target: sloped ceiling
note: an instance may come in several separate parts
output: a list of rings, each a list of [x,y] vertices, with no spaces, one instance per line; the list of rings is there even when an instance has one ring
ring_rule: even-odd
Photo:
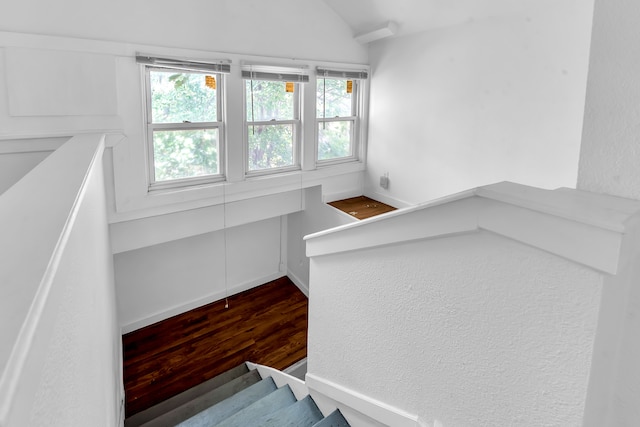
[[[445,27],[490,17],[517,13],[525,0],[318,0],[324,2],[340,16],[352,29],[354,36],[369,32],[383,26],[390,20],[399,25],[395,36],[400,36],[432,29]],[[543,0],[539,3],[547,3]]]

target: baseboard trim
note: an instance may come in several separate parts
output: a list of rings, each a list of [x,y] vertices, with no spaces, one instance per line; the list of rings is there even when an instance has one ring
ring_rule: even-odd
[[[287,276],[299,289],[308,299],[309,297],[309,287],[308,283],[306,283],[296,275],[289,270],[287,270]]]
[[[125,334],[150,325],[188,311],[216,301],[222,300],[227,296],[231,296],[267,283],[285,276],[282,272],[278,272],[271,275],[239,284],[229,288],[226,292],[224,290],[214,292],[204,297],[170,308],[166,310],[121,326],[121,334]]]
[[[375,192],[365,192],[364,195],[378,201],[389,205],[395,207],[399,209],[414,206],[414,205],[408,202],[398,199],[394,198],[382,193],[373,191]]]
[[[343,405],[385,425],[397,427],[430,427],[418,416],[410,413],[377,400],[318,376],[312,373],[307,373],[305,380],[307,386],[309,390],[325,396]]]

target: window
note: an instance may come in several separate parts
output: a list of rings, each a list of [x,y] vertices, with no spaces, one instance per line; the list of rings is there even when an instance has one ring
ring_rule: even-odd
[[[247,174],[269,173],[286,170],[299,168],[300,124],[300,96],[301,88],[299,82],[308,82],[308,75],[292,73],[290,69],[278,73],[271,71],[257,71],[252,66],[248,69],[243,69],[242,73],[245,83],[245,124],[246,170]]]
[[[147,106],[147,135],[149,158],[149,180],[151,188],[171,187],[181,185],[191,185],[223,179],[224,129],[222,116],[222,72],[228,72],[230,65],[187,62],[139,56],[138,62],[146,64],[145,71]]]
[[[317,160],[319,164],[340,161],[356,160],[358,156],[358,145],[360,120],[361,90],[361,80],[367,78],[367,73],[350,71],[346,72],[333,70],[317,69],[316,107],[317,127]]]

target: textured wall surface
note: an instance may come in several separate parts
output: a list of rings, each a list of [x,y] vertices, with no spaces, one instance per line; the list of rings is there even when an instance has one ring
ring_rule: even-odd
[[[640,45],[640,33],[637,26],[640,21],[640,3],[621,0],[597,0],[595,7],[588,78],[584,125],[579,169],[578,184],[579,189],[636,199],[640,199],[640,81],[638,74],[640,63],[640,50],[631,47]]]
[[[438,418],[445,426],[500,426],[581,425],[583,416],[593,344],[597,322],[602,281],[600,275],[588,269],[543,252],[485,232],[313,258],[311,262],[311,286],[308,372],[420,416],[429,423]]]

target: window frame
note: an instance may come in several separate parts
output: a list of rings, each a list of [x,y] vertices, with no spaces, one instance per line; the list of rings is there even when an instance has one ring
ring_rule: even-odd
[[[314,109],[315,123],[315,161],[317,166],[327,166],[335,164],[358,161],[360,160],[360,137],[361,133],[360,129],[362,120],[361,115],[361,106],[363,102],[361,92],[363,92],[361,79],[357,79],[329,76],[324,76],[318,75],[316,80],[315,111]],[[327,117],[317,117],[317,106],[318,98],[317,94],[318,82],[325,79],[342,80],[346,83],[349,79],[353,82],[352,91],[351,116]],[[350,155],[346,156],[329,159],[319,159],[319,153],[320,143],[319,139],[320,135],[319,128],[322,123],[331,123],[333,122],[351,122],[351,146]]]
[[[149,191],[187,187],[220,182],[226,180],[226,158],[225,117],[224,108],[225,84],[224,73],[212,70],[190,69],[177,66],[159,66],[147,64],[143,66],[144,77],[145,105],[144,115],[145,127],[145,136],[147,168],[147,179]],[[152,106],[151,75],[152,71],[161,72],[173,72],[185,74],[197,74],[214,76],[216,80],[216,121],[206,122],[158,123],[153,123]],[[218,173],[214,174],[157,181],[155,175],[155,156],[153,138],[154,132],[159,130],[166,131],[177,130],[205,130],[215,128],[218,132]]]
[[[271,175],[302,170],[302,137],[304,133],[302,115],[302,108],[304,96],[304,86],[309,80],[308,76],[303,69],[255,65],[244,66],[242,71],[243,91],[243,144],[244,166],[244,176],[248,178],[259,176]],[[249,163],[249,134],[251,126],[269,126],[272,125],[292,125],[292,164],[287,166],[250,170]],[[293,83],[294,87],[293,96],[293,119],[281,120],[273,119],[266,121],[252,121],[248,120],[247,102],[248,104],[247,81],[253,81]]]
[[[314,111],[315,120],[314,139],[315,149],[314,156],[316,167],[330,166],[344,163],[357,162],[363,161],[365,156],[364,148],[366,144],[367,127],[368,117],[368,82],[369,74],[368,69],[342,68],[338,68],[319,66],[316,69],[316,101]],[[331,79],[349,81],[353,81],[352,106],[352,116],[328,118],[317,117],[317,87],[319,79]],[[320,123],[347,121],[352,121],[351,136],[351,155],[337,158],[327,159],[319,159],[319,129]]]

